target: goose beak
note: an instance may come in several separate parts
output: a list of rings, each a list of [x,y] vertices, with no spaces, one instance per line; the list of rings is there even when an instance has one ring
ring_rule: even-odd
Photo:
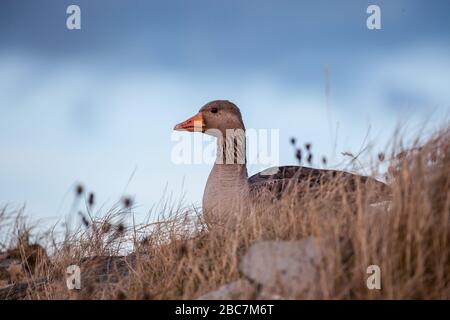
[[[199,132],[205,132],[205,125],[202,114],[199,112],[194,116],[190,118],[185,121],[178,124],[174,127],[174,130],[178,131]]]

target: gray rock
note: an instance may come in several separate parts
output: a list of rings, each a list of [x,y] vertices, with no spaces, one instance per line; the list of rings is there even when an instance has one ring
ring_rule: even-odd
[[[244,279],[241,279],[236,281],[222,286],[216,290],[208,293],[198,298],[198,300],[223,300],[246,299],[251,299],[255,298],[256,288],[248,281]]]
[[[322,252],[315,240],[310,238],[299,241],[260,241],[253,244],[249,249],[243,258],[240,264],[240,270],[248,279],[260,285],[265,296],[270,295],[274,295],[287,298],[306,296],[306,293],[310,294],[317,289],[319,277],[319,268],[322,256]]]

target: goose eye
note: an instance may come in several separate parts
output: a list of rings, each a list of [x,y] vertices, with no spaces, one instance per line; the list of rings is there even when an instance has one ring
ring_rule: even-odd
[[[213,113],[217,113],[218,111],[218,109],[216,108],[212,108],[211,111]]]

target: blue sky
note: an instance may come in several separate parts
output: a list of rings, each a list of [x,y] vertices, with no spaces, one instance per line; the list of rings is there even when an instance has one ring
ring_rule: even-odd
[[[99,205],[107,207],[125,194],[136,198],[138,214],[143,215],[162,197],[165,187],[177,197],[184,191],[187,203],[199,204],[210,165],[176,165],[171,162],[173,125],[193,114],[206,102],[216,99],[228,99],[240,106],[247,128],[280,129],[280,164],[295,164],[288,137],[295,136],[302,142],[312,142],[315,153],[327,155],[336,164],[342,160],[341,151],[358,151],[370,126],[370,139],[377,143],[376,151],[383,149],[398,122],[407,123],[413,129],[425,122],[437,124],[450,109],[450,2],[402,0],[390,1],[151,1],[46,1],[2,0],[0,9],[0,203],[26,204],[29,213],[36,217],[63,217],[72,203],[72,184],[80,182],[96,193]],[[70,3],[81,6],[82,30],[72,31],[66,29],[66,8]],[[382,30],[370,31],[366,28],[366,8],[371,3],[381,7]],[[329,71],[330,98],[327,110],[324,74],[325,66]],[[248,169],[251,174],[263,168],[255,166]]]

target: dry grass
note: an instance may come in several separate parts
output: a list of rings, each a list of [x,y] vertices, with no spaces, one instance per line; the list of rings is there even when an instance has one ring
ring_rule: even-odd
[[[21,259],[28,267],[22,271],[22,281],[32,283],[41,279],[48,279],[45,284],[28,291],[27,298],[33,299],[98,298],[119,299],[192,299],[239,278],[238,263],[246,250],[255,240],[297,240],[313,235],[326,249],[317,286],[301,297],[284,296],[287,298],[364,299],[450,299],[450,126],[436,134],[423,144],[417,144],[404,151],[399,149],[399,143],[393,146],[390,155],[379,155],[377,166],[389,167],[389,205],[371,206],[374,190],[357,188],[354,192],[342,188],[338,180],[317,190],[304,190],[301,197],[286,194],[281,200],[270,206],[255,206],[237,216],[238,224],[224,228],[204,227],[200,213],[193,208],[164,204],[155,211],[162,212],[155,223],[143,225],[125,225],[126,217],[132,216],[133,209],[130,202],[114,208],[100,218],[95,218],[88,206],[83,216],[84,225],[75,232],[69,233],[59,242],[53,239],[59,238],[51,232],[43,236],[39,241],[48,253],[30,239],[25,227],[17,224],[9,230],[19,236],[2,250]],[[64,276],[65,268],[71,264],[79,264],[86,275],[83,290],[76,294],[67,291]],[[368,290],[366,286],[366,267],[372,264],[380,265],[382,275],[382,290]],[[104,262],[118,261],[109,265],[112,274],[120,273],[108,283],[95,278],[95,268],[104,269]],[[16,214],[5,209],[0,214],[4,226],[14,224],[11,216]],[[117,258],[128,251],[134,252],[126,258]]]

